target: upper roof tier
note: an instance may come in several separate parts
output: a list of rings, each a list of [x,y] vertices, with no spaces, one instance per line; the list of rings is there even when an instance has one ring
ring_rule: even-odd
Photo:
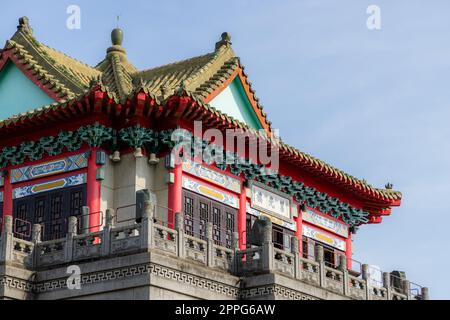
[[[24,112],[0,121],[0,131],[6,128],[39,116],[43,113],[65,107],[67,103],[85,95],[96,85],[101,85],[117,104],[124,103],[139,91],[143,91],[154,99],[158,104],[163,105],[168,98],[176,94],[181,90],[200,104],[207,110],[235,125],[248,130],[255,129],[236,115],[214,108],[212,102],[217,95],[237,77],[240,81],[239,87],[234,95],[240,90],[247,96],[253,109],[253,116],[266,131],[271,132],[270,123],[244,72],[244,67],[233,51],[229,34],[223,33],[213,52],[204,55],[146,70],[138,70],[128,61],[125,49],[122,47],[123,31],[115,28],[111,34],[112,46],[108,48],[105,59],[96,66],[92,67],[53,49],[35,39],[27,17],[19,18],[18,30],[0,51],[0,73],[7,62],[11,61],[52,98],[56,103],[45,106],[33,106]],[[385,189],[374,188],[364,180],[358,179],[340,170],[293,147],[281,142],[281,149],[300,164],[310,166],[319,171],[325,176],[331,177],[341,185],[346,185],[375,199],[379,199],[398,206],[402,193],[393,190],[388,184]]]

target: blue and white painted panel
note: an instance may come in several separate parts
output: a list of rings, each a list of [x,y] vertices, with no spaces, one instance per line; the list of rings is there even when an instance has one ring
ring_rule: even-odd
[[[296,223],[294,221],[293,223],[280,219],[277,218],[272,215],[262,212],[253,208],[248,204],[247,203],[246,211],[247,213],[257,217],[264,216],[270,219],[272,223],[273,223],[293,231],[295,232],[297,229]]]
[[[220,202],[231,207],[235,208],[239,208],[239,198],[225,193],[219,190],[215,189],[203,184],[183,176],[182,182],[182,186],[186,189]]]
[[[45,163],[21,167],[22,168],[13,169],[11,172],[11,182],[14,183],[21,182],[44,177],[51,175],[72,171],[87,167],[89,154],[87,153],[83,153],[81,154],[75,155]]]
[[[311,210],[307,209],[302,215],[303,222],[305,221],[337,234],[343,237],[348,238],[349,230],[348,226],[343,223],[336,221],[321,215]]]
[[[302,230],[303,236],[305,236],[311,238],[318,241],[342,251],[346,251],[346,242],[342,240],[324,233],[320,231],[310,227],[304,225],[302,226]]]
[[[54,190],[72,186],[80,185],[86,183],[87,179],[87,174],[83,173],[84,174],[79,174],[72,176],[67,177],[53,180],[42,183],[26,186],[13,189],[13,198],[16,199],[25,197],[33,195],[40,193]]]
[[[200,164],[190,160],[185,160],[182,164],[183,171],[202,179],[220,186],[236,193],[241,193],[241,185],[240,180],[231,177],[208,168]]]

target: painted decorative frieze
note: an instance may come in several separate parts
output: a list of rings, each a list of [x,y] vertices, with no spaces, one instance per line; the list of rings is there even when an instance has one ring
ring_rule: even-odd
[[[302,229],[303,236],[316,240],[342,251],[346,251],[346,242],[342,240],[324,233],[320,232],[320,231],[305,225],[304,226],[303,224]]]
[[[84,173],[59,179],[57,179],[27,186],[15,188],[13,191],[13,199],[17,199],[40,193],[72,186],[80,185],[86,183],[87,179],[87,175]]]
[[[349,230],[348,226],[340,222],[331,219],[317,213],[308,209],[302,213],[303,222],[305,221],[320,227],[326,230],[337,234],[343,237],[348,238]]]
[[[88,164],[89,153],[83,153],[81,154],[75,155],[45,163],[27,166],[11,170],[11,182],[14,183],[26,181],[47,176],[76,170],[86,168]]]
[[[220,202],[231,207],[235,208],[239,208],[239,200],[238,198],[225,193],[219,190],[215,189],[203,184],[185,177],[183,177],[182,182],[182,186],[186,189],[194,192],[209,198]]]
[[[84,126],[75,131],[62,131],[58,135],[47,137],[34,141],[26,141],[19,145],[5,147],[0,150],[0,168],[4,168],[9,164],[14,166],[19,165],[27,159],[34,161],[41,159],[44,154],[53,155],[61,154],[65,150],[72,151],[79,150],[84,142],[93,147],[106,146],[115,152],[120,145],[133,147],[142,146],[148,151],[156,153],[163,148],[173,149],[177,143],[172,138],[173,130],[167,130],[155,132],[150,129],[144,129],[137,126],[130,127],[125,130],[117,130],[97,124]],[[348,204],[304,184],[298,181],[294,181],[291,177],[279,175],[258,164],[253,163],[233,153],[224,150],[225,163],[215,163],[216,167],[221,170],[229,169],[235,175],[241,175],[249,181],[254,180],[291,196],[299,203],[304,203],[308,206],[335,218],[340,218],[349,225],[353,226],[368,222],[369,213]],[[203,149],[208,147],[208,142],[193,137],[191,133],[186,131],[185,135],[190,137]]]
[[[241,185],[240,180],[233,178],[229,176],[210,169],[200,164],[190,160],[185,160],[182,164],[183,171],[202,179],[220,186],[236,193],[241,193]]]
[[[287,222],[287,221],[280,219],[277,218],[272,215],[262,212],[253,208],[248,204],[247,203],[246,211],[247,213],[257,217],[264,216],[270,219],[272,223],[273,223],[293,231],[295,232],[297,230],[296,225],[296,223]]]
[[[291,204],[289,198],[280,195],[263,188],[253,183],[251,188],[252,194],[251,207],[255,209],[260,210],[266,213],[274,215],[279,218],[287,220],[291,220]]]

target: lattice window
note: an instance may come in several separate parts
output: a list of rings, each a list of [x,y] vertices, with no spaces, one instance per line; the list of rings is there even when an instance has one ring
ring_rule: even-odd
[[[206,240],[206,224],[209,220],[209,203],[207,203],[200,201],[199,204],[199,212],[200,218],[199,229],[200,239]]]
[[[221,243],[221,211],[219,208],[215,207],[213,207],[213,239],[217,245],[220,245]]]
[[[37,198],[36,198],[35,202],[34,219],[35,223],[40,224],[44,222],[45,220],[45,208],[46,198],[44,197],[39,197]]]
[[[78,190],[70,193],[70,215],[75,216],[79,216],[82,214],[83,198],[83,194],[82,190]]]
[[[232,245],[232,236],[235,229],[235,214],[231,212],[226,212],[226,245],[227,247],[231,247]]]
[[[18,203],[15,220],[15,222],[14,220],[15,226],[14,230],[15,234],[23,238],[28,238],[30,235],[31,228],[31,224],[27,219],[28,203],[24,201]]]
[[[186,196],[184,196],[184,215],[185,233],[189,235],[193,236],[194,230],[193,216],[194,214],[194,199],[190,197]]]
[[[62,198],[62,194],[58,193],[54,193],[56,194],[51,195],[50,202],[50,215],[51,219],[50,226],[50,238],[55,239],[59,238],[63,235],[63,231],[62,206],[63,205]]]

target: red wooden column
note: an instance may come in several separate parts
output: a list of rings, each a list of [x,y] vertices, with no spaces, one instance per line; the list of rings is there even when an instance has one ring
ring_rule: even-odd
[[[89,232],[97,232],[100,228],[99,223],[100,225],[101,195],[101,183],[97,179],[97,170],[100,166],[97,163],[96,158],[96,154],[99,149],[97,148],[92,148],[90,154],[88,161],[87,174],[87,205],[90,210],[89,225],[90,227]]]
[[[299,253],[301,257],[303,253],[302,228],[302,215],[303,213],[300,207],[299,207],[298,211],[298,215],[296,219],[295,218],[296,224],[296,236],[299,242],[298,248],[299,246]]]
[[[238,222],[238,224],[239,246],[240,250],[245,250],[247,245],[246,240],[247,231],[246,228],[246,217],[247,211],[246,213],[247,201],[246,188],[242,185],[239,199]]]
[[[173,183],[169,183],[168,192],[168,206],[169,210],[168,215],[168,226],[172,229],[174,226],[174,220],[175,214],[183,211],[182,204],[182,166],[180,162],[179,164],[175,164],[175,168],[171,170],[170,174],[173,174]]]
[[[349,235],[347,239],[346,240],[346,249],[347,265],[348,269],[351,269],[352,267],[352,233],[350,232],[349,231]]]
[[[13,214],[13,198],[12,191],[13,191],[10,178],[11,170],[10,166],[9,166],[4,169],[6,173],[4,177],[3,198],[3,218],[8,215],[12,216]]]

